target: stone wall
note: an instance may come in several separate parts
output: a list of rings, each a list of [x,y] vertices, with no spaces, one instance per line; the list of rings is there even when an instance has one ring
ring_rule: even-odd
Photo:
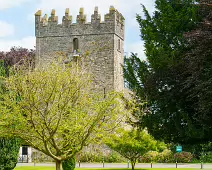
[[[78,39],[78,44],[79,54],[83,59],[86,64],[87,68],[94,74],[95,78],[95,88],[101,89],[101,91],[116,90],[121,91],[124,87],[124,82],[122,70],[122,66],[124,62],[124,18],[114,7],[110,7],[109,13],[105,15],[104,21],[101,21],[101,17],[98,12],[98,8],[96,6],[94,13],[91,17],[91,22],[87,23],[83,8],[81,8],[78,16],[77,17],[77,23],[72,23],[72,16],[69,15],[69,9],[66,9],[65,14],[63,17],[62,24],[58,24],[58,18],[54,9],[50,15],[49,19],[46,13],[43,18],[40,9],[35,15],[35,24],[36,46],[36,64],[44,64],[48,61],[51,61],[53,56],[54,56],[59,52],[63,52],[67,56],[74,56],[74,39]]]

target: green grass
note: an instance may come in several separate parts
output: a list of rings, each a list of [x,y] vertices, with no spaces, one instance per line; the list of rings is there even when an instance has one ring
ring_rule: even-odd
[[[18,167],[16,168],[14,169],[16,170],[55,170],[55,167]],[[132,169],[122,168],[95,168],[91,169],[87,168],[77,168],[74,170],[130,170]],[[176,169],[176,168],[156,168],[152,168],[152,170],[176,170]],[[183,170],[198,170],[200,169],[190,168],[177,168],[177,169],[178,169]],[[136,170],[151,170],[151,168],[136,168]]]

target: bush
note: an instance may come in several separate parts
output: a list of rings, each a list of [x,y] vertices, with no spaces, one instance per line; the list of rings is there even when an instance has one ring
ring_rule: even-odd
[[[104,162],[110,163],[117,162],[127,162],[127,159],[122,156],[118,153],[112,150],[105,145],[94,145],[90,144],[89,146],[84,148],[77,156],[77,160],[81,162],[102,162],[104,159]]]
[[[165,149],[163,152],[159,153],[158,158],[158,162],[163,163],[168,163],[175,162],[173,154],[171,150]]]
[[[146,163],[154,162],[161,163],[173,163],[177,161],[177,162],[182,163],[188,163],[192,161],[193,155],[189,152],[184,152],[173,154],[174,153],[170,150],[166,149],[164,151],[160,153],[155,151],[150,151],[145,154],[140,158],[139,162]],[[211,162],[212,160],[212,151],[211,153]]]
[[[158,162],[159,157],[159,153],[156,151],[150,151],[148,152],[141,157],[141,162],[146,163],[154,162]]]
[[[111,151],[109,154],[104,157],[104,161],[108,163],[118,163],[127,162],[127,159],[123,157],[123,156],[118,153],[114,151]]]
[[[174,154],[174,159],[178,162],[183,163],[187,163],[192,162],[193,155],[189,152],[180,152],[182,153],[178,153]]]
[[[103,159],[102,154],[96,153],[90,152],[92,153],[88,152],[83,152],[82,154],[81,152],[77,159],[78,161],[83,162],[102,162]]]
[[[81,162],[102,162],[104,159],[104,162],[111,163],[118,162],[116,163],[127,162],[126,158],[123,157],[118,153],[114,151],[110,151],[110,152],[103,156],[103,154],[98,152],[84,152],[79,154],[77,159]]]
[[[0,138],[0,170],[13,170],[15,167],[18,161],[18,157],[20,146],[20,140],[16,138]]]
[[[212,163],[212,152],[205,152],[207,153],[203,153],[200,158],[201,161],[209,163]]]
[[[75,158],[72,158],[68,160],[62,162],[63,170],[74,170],[76,165],[76,161]]]

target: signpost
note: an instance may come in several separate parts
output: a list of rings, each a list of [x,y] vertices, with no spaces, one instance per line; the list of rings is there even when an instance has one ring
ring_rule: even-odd
[[[176,145],[176,150],[178,153],[182,152],[182,146],[178,145],[177,147]]]

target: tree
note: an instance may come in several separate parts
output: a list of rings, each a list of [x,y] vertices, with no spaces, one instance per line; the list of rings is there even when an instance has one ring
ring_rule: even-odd
[[[53,63],[44,67],[32,70],[23,70],[11,76],[5,80],[8,93],[1,96],[2,100],[0,105],[1,109],[1,131],[6,134],[11,134],[19,137],[24,140],[27,144],[51,157],[56,161],[56,170],[62,170],[62,162],[74,158],[77,153],[85,146],[113,132],[122,120],[124,111],[121,107],[117,93],[111,93],[104,96],[99,96],[91,90],[92,85],[91,76],[85,70],[73,63],[69,65],[62,64],[54,61]]]
[[[18,157],[20,146],[20,139],[16,138],[0,138],[0,154],[1,152],[0,161],[0,170],[13,170],[15,167],[18,161]]]
[[[212,106],[211,101],[211,32],[209,25],[211,22],[211,11],[207,5],[200,5],[191,0],[175,0],[171,1],[167,0],[156,0],[156,10],[152,17],[144,7],[145,19],[137,14],[137,20],[140,26],[141,36],[145,43],[147,61],[141,61],[138,57],[133,54],[129,59],[126,59],[125,76],[131,87],[140,99],[147,99],[150,113],[144,115],[139,124],[148,128],[148,132],[153,135],[156,139],[163,139],[168,142],[192,144],[197,143],[203,143],[211,140],[212,136],[210,132],[212,127],[210,123],[212,119],[211,114]]]
[[[129,160],[130,160],[132,168],[132,170],[134,170],[135,166],[135,164],[140,156],[144,155],[146,153],[151,150],[157,150],[161,151],[165,149],[166,147],[164,143],[156,141],[152,136],[148,134],[146,130],[139,131],[134,129],[128,130],[121,129],[119,133],[118,134],[114,134],[110,139],[107,139],[105,143],[112,149],[116,151]]]
[[[0,58],[3,62],[4,60],[4,65],[6,69],[7,75],[8,75],[10,67],[16,65],[24,65],[22,64],[26,63],[30,64],[33,68],[34,67],[35,57],[35,50],[33,49],[28,49],[20,47],[13,47],[7,52],[1,51],[0,54]]]
[[[19,151],[21,142],[20,139],[16,138],[14,138],[8,137],[10,138],[5,137],[1,137],[0,140],[0,170],[13,170],[15,167],[18,161]],[[0,76],[5,77],[7,77],[6,70],[5,66],[4,61],[0,61]],[[6,93],[4,90],[4,82],[0,81],[0,90],[2,93]]]
[[[0,169],[3,170],[13,170],[15,167],[18,161],[20,145],[21,145],[21,141],[19,138],[15,137],[4,137],[4,134],[1,134],[2,137],[0,137],[0,154],[1,152],[0,161]],[[6,62],[5,60],[9,61],[9,58],[8,60],[7,55],[3,56],[1,56],[2,58],[0,61],[0,76],[5,78],[8,77],[9,65],[4,63]],[[0,83],[0,90],[2,94],[4,94],[6,93],[4,81],[1,78]],[[0,54],[4,54],[6,53],[2,53]],[[12,65],[12,62],[11,63]]]

